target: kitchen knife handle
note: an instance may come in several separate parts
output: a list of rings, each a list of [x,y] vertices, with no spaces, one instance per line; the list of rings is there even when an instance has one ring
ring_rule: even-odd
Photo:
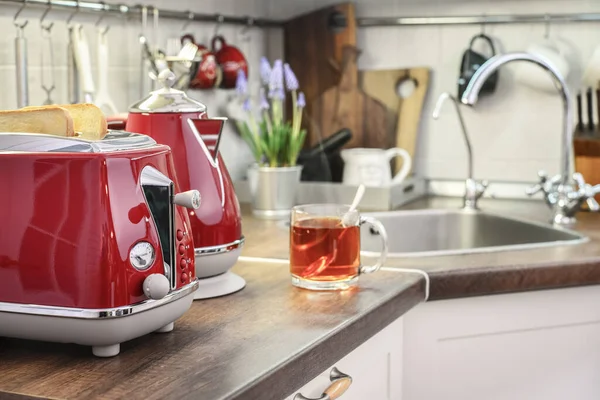
[[[15,40],[16,71],[17,87],[17,102],[18,108],[26,107],[29,103],[28,80],[27,50],[27,41],[23,34],[22,30],[19,30],[18,36]]]
[[[324,139],[311,148],[306,150],[302,150],[300,154],[300,159],[308,159],[316,156],[322,153],[329,155],[342,148],[352,137],[351,131],[347,128],[342,128],[342,129],[330,136]]]
[[[582,97],[581,93],[577,93],[577,109],[578,121],[576,131],[580,133],[584,131],[583,114]]]
[[[588,130],[592,132],[594,131],[593,101],[592,90],[591,88],[588,88],[586,92],[587,109],[588,115]]]

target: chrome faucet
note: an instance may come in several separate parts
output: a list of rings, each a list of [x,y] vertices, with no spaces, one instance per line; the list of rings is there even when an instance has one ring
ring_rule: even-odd
[[[462,103],[472,106],[477,102],[479,92],[486,79],[496,71],[499,67],[512,61],[525,61],[533,63],[550,72],[558,86],[563,102],[563,127],[561,165],[562,173],[550,178],[542,170],[538,173],[539,183],[527,189],[526,193],[531,196],[539,192],[543,193],[545,202],[549,205],[553,212],[553,224],[561,226],[569,226],[576,222],[575,215],[585,201],[590,209],[596,212],[600,207],[594,198],[595,194],[600,193],[600,185],[593,186],[586,183],[581,174],[572,172],[573,154],[573,123],[572,98],[566,83],[560,72],[543,58],[530,53],[514,52],[494,56],[481,65],[472,77],[461,98]]]
[[[438,119],[440,114],[441,108],[446,100],[450,99],[454,104],[461,128],[467,151],[468,163],[468,176],[465,182],[465,191],[463,209],[478,210],[477,203],[478,199],[483,195],[488,185],[487,181],[478,182],[473,177],[473,160],[472,149],[470,141],[464,121],[460,108],[460,102],[455,97],[445,91],[439,97],[432,115],[434,119]]]

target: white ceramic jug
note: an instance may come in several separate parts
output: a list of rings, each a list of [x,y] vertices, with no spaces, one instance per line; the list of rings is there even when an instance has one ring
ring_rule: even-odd
[[[401,148],[392,148],[387,150],[372,148],[354,148],[342,150],[341,155],[345,163],[343,175],[343,183],[347,185],[352,185],[356,186],[362,184],[373,187],[382,187],[400,183],[406,178],[410,171],[412,165],[412,161],[408,152]],[[391,167],[390,163],[393,158],[398,156],[402,158],[402,168],[392,179]]]

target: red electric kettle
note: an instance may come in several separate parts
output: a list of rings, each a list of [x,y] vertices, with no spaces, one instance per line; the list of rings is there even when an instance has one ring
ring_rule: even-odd
[[[195,298],[213,297],[234,292],[243,288],[245,284],[244,279],[228,271],[239,258],[244,240],[241,227],[241,214],[239,205],[229,173],[219,152],[221,134],[226,118],[208,119],[206,106],[190,98],[183,92],[172,88],[176,76],[169,70],[163,70],[157,78],[164,88],[151,92],[148,97],[137,102],[131,106],[127,116],[121,115],[108,118],[109,126],[114,129],[125,127],[127,131],[148,135],[159,143],[168,145],[172,150],[175,167],[175,178],[183,191],[196,189],[200,192],[201,203],[199,208],[189,213],[190,222],[195,249],[196,272],[200,285]]]

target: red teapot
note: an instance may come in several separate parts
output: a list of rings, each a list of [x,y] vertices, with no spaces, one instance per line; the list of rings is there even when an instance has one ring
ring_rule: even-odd
[[[238,72],[239,70],[243,70],[246,76],[248,76],[248,67],[247,62],[242,52],[235,46],[228,45],[222,36],[216,36],[212,39],[211,46],[211,51],[215,54],[216,60],[222,70],[223,78],[219,87],[230,89],[235,88]],[[217,42],[219,45],[217,48]]]

